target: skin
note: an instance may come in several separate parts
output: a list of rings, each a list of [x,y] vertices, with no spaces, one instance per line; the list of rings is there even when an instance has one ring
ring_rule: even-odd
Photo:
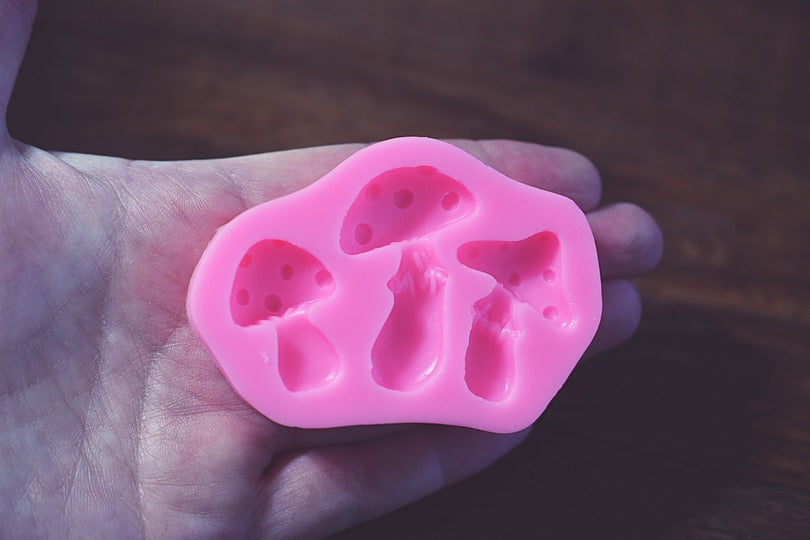
[[[0,497],[0,518],[4,536],[155,537],[320,537],[395,509],[487,467],[523,440],[529,431],[503,436],[447,426],[391,426],[302,431],[279,426],[255,412],[234,393],[188,325],[183,305],[190,274],[214,230],[244,210],[313,182],[362,146],[350,145],[304,149],[219,160],[152,162],[44,151],[11,139],[5,126],[5,112],[35,12],[33,1],[0,0],[0,241]],[[591,162],[575,152],[514,141],[453,141],[475,156],[517,180],[567,195],[587,211],[597,245],[604,282],[604,319],[589,356],[627,340],[641,317],[638,293],[627,279],[653,269],[662,254],[661,233],[652,218],[636,205],[616,204],[599,208],[600,179]]]

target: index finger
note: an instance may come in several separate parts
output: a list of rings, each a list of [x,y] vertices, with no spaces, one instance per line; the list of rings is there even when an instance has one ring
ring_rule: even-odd
[[[509,177],[527,184],[563,195],[571,199],[585,212],[592,210],[599,204],[601,193],[601,180],[597,170],[590,160],[577,152],[567,149],[511,140],[451,140],[450,142]]]

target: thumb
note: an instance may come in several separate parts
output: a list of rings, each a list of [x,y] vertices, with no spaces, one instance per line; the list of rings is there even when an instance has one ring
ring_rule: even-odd
[[[0,0],[0,136],[7,136],[6,123],[6,111],[20,65],[26,48],[37,6],[37,0]]]

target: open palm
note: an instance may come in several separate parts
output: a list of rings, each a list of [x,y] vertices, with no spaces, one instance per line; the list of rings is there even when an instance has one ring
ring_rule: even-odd
[[[11,536],[62,536],[67,530],[76,535],[111,536],[321,536],[399,507],[483,468],[520,442],[527,434],[499,435],[443,426],[362,427],[326,430],[297,430],[279,426],[255,412],[234,393],[188,324],[183,307],[192,269],[215,230],[246,209],[312,182],[360,148],[359,144],[308,149],[221,160],[165,163],[139,162],[99,156],[48,153],[10,139],[3,123],[0,130],[0,524]],[[455,142],[512,178],[568,195],[587,211],[596,239],[604,281],[604,319],[591,353],[626,340],[638,323],[638,295],[625,278],[649,270],[660,258],[661,236],[651,217],[635,206],[622,204],[596,210],[600,188],[598,175],[589,162],[574,152],[509,141]],[[33,15],[26,2],[0,1],[0,106],[3,117]]]

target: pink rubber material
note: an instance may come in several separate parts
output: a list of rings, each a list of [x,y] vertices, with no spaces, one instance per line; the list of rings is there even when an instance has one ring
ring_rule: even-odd
[[[187,302],[189,319],[234,388],[253,407],[281,425],[309,428],[405,422],[424,422],[465,426],[496,432],[514,432],[531,425],[555,395],[594,336],[601,316],[601,288],[594,240],[585,216],[570,199],[513,181],[450,144],[426,138],[401,138],[378,143],[359,151],[313,185],[248,210],[220,229],[205,251],[192,277]]]

